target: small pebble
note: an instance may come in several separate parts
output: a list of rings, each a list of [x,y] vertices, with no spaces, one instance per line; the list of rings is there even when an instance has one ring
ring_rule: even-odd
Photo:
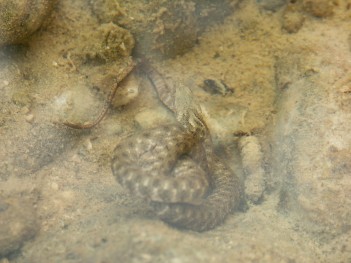
[[[32,114],[28,114],[28,116],[27,114],[25,118],[28,123],[32,123],[34,119],[34,115]]]
[[[300,30],[304,23],[305,18],[304,17],[300,12],[287,12],[283,15],[282,28],[285,30],[289,33],[296,33]]]
[[[51,184],[51,188],[56,191],[60,188],[59,187],[57,183],[56,182],[52,182]]]
[[[25,106],[21,108],[21,113],[24,114],[28,114],[30,111],[30,109],[26,106]]]
[[[87,139],[84,144],[87,150],[90,151],[93,149],[93,146],[90,139]]]
[[[115,98],[112,103],[113,107],[117,107],[117,108],[128,104],[136,98],[139,94],[139,90],[140,82],[137,78],[133,76],[129,76],[120,86],[117,91],[116,94]]]
[[[77,164],[81,162],[81,158],[78,156],[80,155],[74,154],[71,159],[73,162]]]
[[[73,191],[67,190],[65,192],[64,190],[61,194],[62,197],[66,200],[73,200],[75,199],[75,195]]]

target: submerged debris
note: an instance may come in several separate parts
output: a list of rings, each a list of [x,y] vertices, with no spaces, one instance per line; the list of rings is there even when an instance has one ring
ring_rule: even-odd
[[[205,91],[211,94],[218,94],[223,96],[234,93],[234,89],[227,86],[225,82],[223,80],[209,79],[205,79],[203,83],[204,83],[203,88]]]

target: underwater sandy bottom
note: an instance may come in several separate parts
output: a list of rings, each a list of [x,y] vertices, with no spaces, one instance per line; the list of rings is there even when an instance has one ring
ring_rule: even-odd
[[[88,131],[75,131],[57,123],[66,119],[85,122],[97,115],[105,99],[105,93],[94,89],[84,75],[91,73],[97,80],[101,69],[92,64],[75,64],[75,57],[84,56],[86,47],[94,44],[95,39],[73,39],[77,32],[87,35],[98,27],[99,21],[92,16],[85,1],[61,1],[55,9],[50,25],[36,34],[28,45],[2,49],[0,59],[0,89],[1,93],[0,132],[0,180],[0,196],[22,212],[12,221],[25,226],[30,239],[23,243],[22,248],[3,258],[0,262],[260,262],[351,262],[351,175],[350,157],[351,77],[350,10],[346,8],[347,1],[339,3],[334,16],[325,18],[306,17],[303,27],[295,33],[288,33],[281,29],[282,11],[272,12],[262,11],[254,1],[243,1],[235,12],[221,24],[209,26],[195,47],[182,56],[153,63],[169,84],[181,81],[190,87],[203,108],[210,131],[219,153],[243,180],[250,178],[243,170],[240,138],[249,135],[259,140],[261,157],[249,156],[250,161],[258,159],[264,172],[255,182],[263,188],[260,202],[251,202],[249,191],[247,211],[233,211],[223,224],[212,230],[201,233],[173,228],[155,217],[142,201],[132,196],[115,181],[110,168],[111,153],[118,142],[137,131],[160,125],[170,118],[169,113],[158,100],[151,85],[145,77],[135,72],[123,82],[110,111],[99,125]],[[211,94],[202,88],[205,79],[221,80],[234,91],[229,94]],[[128,60],[127,56],[111,71],[118,72]]]

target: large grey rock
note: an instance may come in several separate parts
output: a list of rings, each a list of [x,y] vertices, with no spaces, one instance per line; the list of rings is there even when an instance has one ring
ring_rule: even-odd
[[[351,65],[350,55],[346,41],[342,41],[346,36],[341,32],[329,33],[324,42],[319,42],[315,49],[319,51],[317,55],[302,52],[292,57],[280,59],[277,63],[277,83],[281,90],[281,96],[278,104],[279,112],[273,137],[273,166],[274,176],[281,179],[282,188],[280,208],[291,213],[301,226],[311,232],[326,233],[328,238],[332,238],[332,234],[345,233],[351,226],[351,182],[350,178],[351,170],[350,160],[351,156],[351,142],[350,125],[351,111],[350,104],[351,100],[350,93],[351,80],[348,69]],[[301,51],[301,46],[296,48]],[[327,40],[333,38],[333,42]]]

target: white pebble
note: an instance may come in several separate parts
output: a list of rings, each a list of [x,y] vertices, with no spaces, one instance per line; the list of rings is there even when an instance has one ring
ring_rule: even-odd
[[[239,144],[240,149],[241,153],[242,164],[245,176],[245,193],[249,200],[255,203],[259,202],[263,196],[265,188],[265,177],[264,179],[265,172],[263,168],[263,155],[260,144],[257,137],[253,136],[248,136],[240,139]]]
[[[34,119],[34,115],[32,114],[28,114],[28,116],[27,114],[25,118],[28,123],[32,123]]]

